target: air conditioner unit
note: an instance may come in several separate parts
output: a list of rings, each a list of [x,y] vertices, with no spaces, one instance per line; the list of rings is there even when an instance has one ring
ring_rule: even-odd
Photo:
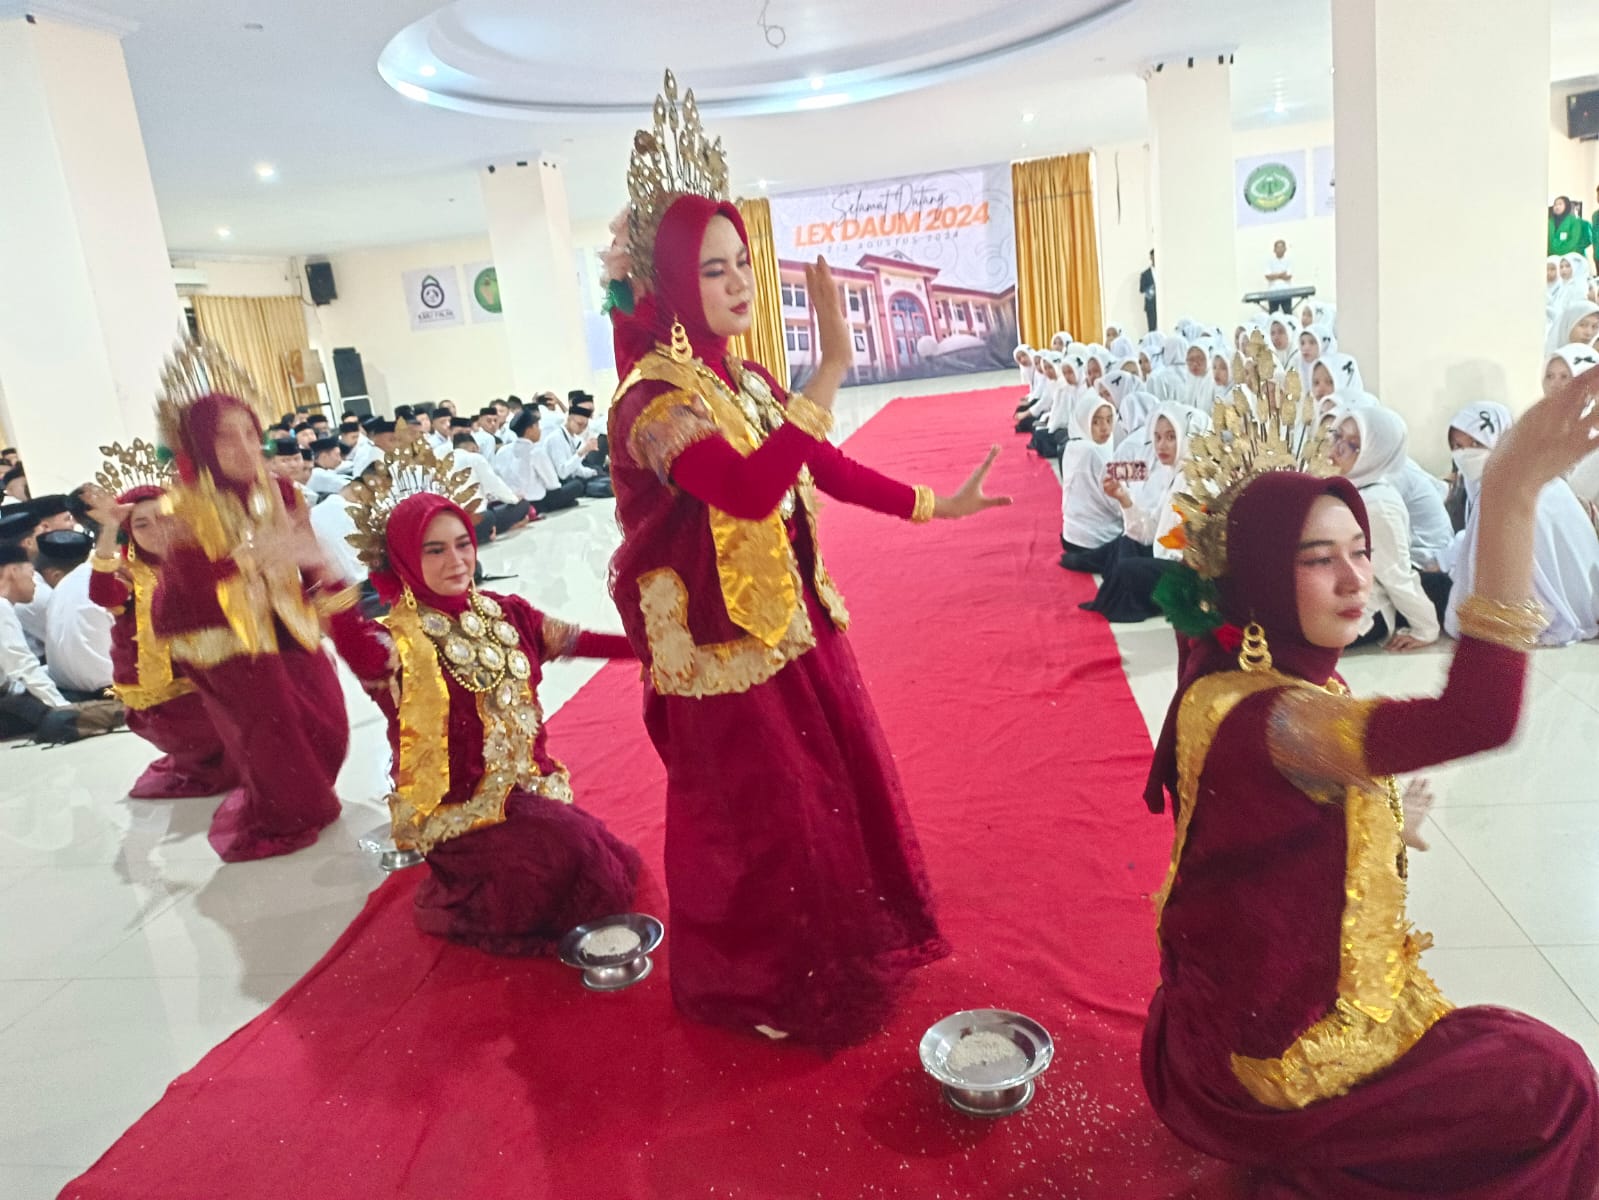
[[[173,281],[179,295],[186,295],[205,290],[208,285],[208,275],[203,269],[192,267],[172,267]]]

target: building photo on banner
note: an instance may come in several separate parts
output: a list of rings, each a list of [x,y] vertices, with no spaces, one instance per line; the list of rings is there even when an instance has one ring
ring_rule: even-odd
[[[815,325],[806,290],[804,264],[825,255],[842,290],[856,350],[847,384],[869,384],[1000,369],[1010,366],[1016,341],[1016,265],[1010,168],[1005,163],[772,196],[769,204],[780,279],[785,345],[792,384],[806,376],[816,361]]]

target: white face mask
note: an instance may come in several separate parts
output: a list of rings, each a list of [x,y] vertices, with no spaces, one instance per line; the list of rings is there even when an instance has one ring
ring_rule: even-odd
[[[1462,478],[1468,482],[1476,482],[1480,480],[1491,452],[1486,448],[1474,447],[1456,450],[1453,455],[1454,462]]]

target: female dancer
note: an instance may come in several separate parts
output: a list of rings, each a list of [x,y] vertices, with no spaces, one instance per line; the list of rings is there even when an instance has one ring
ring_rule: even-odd
[[[161,512],[166,472],[158,465],[154,446],[137,439],[131,448],[114,445],[104,449],[112,456],[99,476],[97,501],[89,513],[99,527],[89,588],[90,600],[113,613],[111,652],[115,693],[127,710],[127,727],[162,752],[131,787],[127,795],[136,799],[160,799],[216,795],[229,791],[237,783],[221,742],[194,685],[173,662],[169,646],[153,631],[152,608],[160,567],[169,542],[171,519]]]
[[[637,852],[612,836],[598,820],[574,806],[566,769],[549,755],[537,693],[543,663],[566,657],[632,658],[626,638],[588,633],[548,617],[520,597],[478,591],[473,584],[477,548],[473,516],[448,496],[447,476],[424,441],[394,452],[378,482],[357,485],[366,503],[356,514],[361,553],[379,595],[390,605],[382,654],[360,655],[364,680],[388,717],[396,786],[389,798],[396,846],[423,851],[429,871],[414,900],[416,925],[425,932],[503,955],[548,954],[571,927],[630,908],[640,861]],[[398,497],[395,480],[423,477],[440,489]]]
[[[333,787],[348,745],[348,725],[343,696],[331,661],[320,647],[325,630],[339,643],[361,630],[353,607],[359,594],[328,567],[292,481],[267,475],[262,454],[262,429],[245,398],[255,390],[247,376],[222,353],[206,343],[188,343],[169,361],[158,411],[165,443],[175,455],[180,482],[167,497],[175,519],[152,606],[152,626],[194,685],[240,782],[217,809],[208,838],[224,861],[238,861],[285,854],[309,845],[341,812]]]
[[[851,360],[852,342],[831,273],[822,261],[807,269],[810,294],[817,306],[822,361],[805,394],[785,394],[759,366],[728,355],[727,339],[748,329],[756,294],[739,210],[725,200],[726,166],[719,148],[707,146],[689,93],[682,110],[685,132],[668,134],[664,114],[679,120],[675,82],[668,74],[666,97],[657,103],[656,130],[636,137],[626,236],[609,257],[620,385],[609,414],[609,437],[623,542],[613,563],[612,591],[632,644],[648,668],[644,720],[667,773],[666,875],[670,894],[673,999],[689,1017],[829,1046],[858,1041],[878,1029],[907,970],[947,954],[899,779],[843,632],[848,616],[818,552],[815,492],[911,521],[966,517],[1006,500],[982,496],[981,485],[994,453],[953,497],[895,482],[848,459],[826,440],[833,398]]]
[[[1545,618],[1531,598],[1533,526],[1539,489],[1575,460],[1599,417],[1582,415],[1592,389],[1568,389],[1532,409],[1501,443],[1484,477],[1479,565],[1461,614],[1461,640],[1442,696],[1411,701],[1353,700],[1335,673],[1341,649],[1357,636],[1372,575],[1365,508],[1352,483],[1282,469],[1295,461],[1262,438],[1202,439],[1183,501],[1189,588],[1165,594],[1178,631],[1196,635],[1155,755],[1145,798],[1157,812],[1170,794],[1178,817],[1171,869],[1158,901],[1162,983],[1152,1002],[1143,1045],[1144,1086],[1160,1118],[1185,1142],[1219,1158],[1257,1166],[1266,1176],[1258,1195],[1364,1200],[1402,1196],[1592,1200],[1599,1188],[1599,1091],[1592,1067],[1576,1044],[1527,1016],[1495,1008],[1453,1009],[1417,961],[1430,939],[1411,929],[1405,914],[1404,840],[1414,843],[1420,805],[1403,805],[1392,776],[1503,745],[1515,732],[1530,650]]]

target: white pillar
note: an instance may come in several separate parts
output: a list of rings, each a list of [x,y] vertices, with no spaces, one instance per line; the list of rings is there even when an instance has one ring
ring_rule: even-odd
[[[153,410],[161,362],[181,331],[182,319],[120,41],[129,27],[90,27],[41,16],[0,20],[0,258],[0,365],[11,435],[22,452],[34,494],[67,490],[93,477],[101,444],[154,434]]]
[[[1413,457],[1436,471],[1447,462],[1446,425],[1455,408],[1490,399],[1521,409],[1539,394],[1544,326],[1543,245],[1549,148],[1550,0],[1483,0],[1464,9],[1452,0],[1340,0],[1332,6],[1337,184],[1336,233],[1340,348],[1358,356],[1366,386],[1408,419]]]
[[[544,388],[560,391],[590,387],[591,379],[582,315],[582,299],[562,169],[557,163],[536,159],[495,163],[482,172],[481,181],[516,390],[521,394]]]
[[[1236,270],[1229,54],[1213,54],[1166,60],[1146,72],[1153,184],[1158,314],[1161,327],[1168,330],[1180,317],[1191,316],[1205,324],[1226,324],[1241,306]]]

